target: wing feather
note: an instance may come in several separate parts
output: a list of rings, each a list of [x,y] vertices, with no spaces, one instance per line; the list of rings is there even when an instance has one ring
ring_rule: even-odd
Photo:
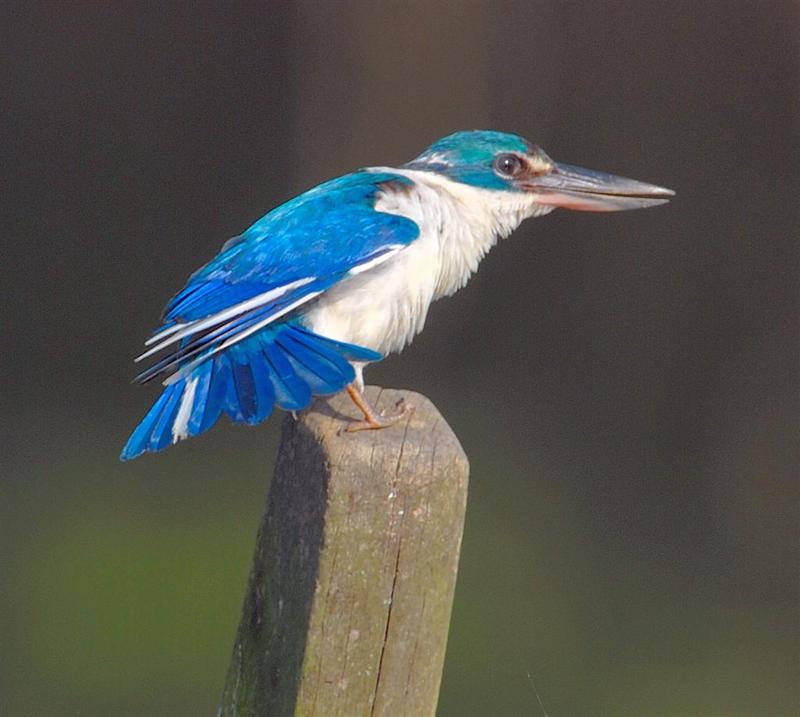
[[[411,182],[406,178],[388,173],[358,172],[321,185],[268,213],[233,241],[229,240],[218,255],[193,275],[185,288],[170,301],[164,312],[164,325],[144,344],[149,348],[135,360],[140,361],[170,347],[171,352],[136,378],[144,383],[157,376],[184,375],[204,360],[297,311],[343,279],[373,269],[410,244],[419,234],[419,227],[408,218],[374,210],[376,198],[383,189]]]

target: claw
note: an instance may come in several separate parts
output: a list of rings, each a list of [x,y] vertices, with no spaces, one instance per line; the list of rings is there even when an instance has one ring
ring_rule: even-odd
[[[354,383],[347,387],[347,391],[353,401],[364,415],[364,420],[351,422],[338,431],[353,432],[364,430],[375,430],[389,427],[397,422],[413,411],[413,407],[401,398],[395,405],[394,413],[384,414],[378,413],[370,404],[364,395]]]

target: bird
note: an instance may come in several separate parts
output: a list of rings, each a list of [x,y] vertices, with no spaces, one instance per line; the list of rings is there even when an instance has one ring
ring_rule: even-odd
[[[433,143],[416,158],[398,167],[372,166],[327,181],[274,208],[239,235],[226,241],[217,255],[193,274],[163,310],[161,327],[145,342],[146,350],[135,361],[161,356],[133,380],[142,383],[161,378],[165,389],[131,435],[122,452],[122,461],[162,449],[208,430],[225,413],[235,423],[258,424],[278,408],[294,412],[306,408],[314,397],[347,391],[364,418],[342,426],[346,432],[390,427],[410,410],[404,403],[381,415],[365,397],[363,368],[403,349],[423,329],[431,303],[463,287],[488,251],[527,218],[542,216],[558,208],[600,212],[653,207],[669,201],[674,192],[663,187],[553,161],[541,147],[515,134],[489,130],[458,131]]]

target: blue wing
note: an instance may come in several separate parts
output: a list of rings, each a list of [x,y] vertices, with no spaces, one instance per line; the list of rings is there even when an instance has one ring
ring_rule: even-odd
[[[176,349],[141,374],[136,380],[144,382],[189,366],[189,361],[229,347],[283,317],[291,314],[346,277],[351,270],[389,255],[406,246],[418,236],[419,228],[412,220],[374,210],[375,195],[388,183],[411,184],[410,180],[390,173],[357,172],[331,181],[313,189],[270,212],[224,246],[220,254],[191,277],[186,287],[169,302],[164,313],[164,325],[146,344],[152,347],[136,360],[141,360],[175,344]]]
[[[297,316],[308,303],[356,270],[375,265],[408,245],[419,235],[419,227],[410,219],[374,210],[376,195],[389,184],[410,185],[409,179],[389,173],[358,172],[328,182],[271,211],[239,236],[226,243],[219,255],[192,276],[186,287],[171,300],[164,311],[164,325],[146,344],[151,347],[137,361],[169,347],[170,352],[136,378],[142,383],[163,376],[167,387],[130,437],[121,456],[126,461],[146,451],[158,451],[179,440],[202,433],[213,425],[224,410],[234,422],[257,423],[269,416],[275,404],[290,411],[307,406],[313,396],[338,392],[355,378],[350,361],[376,361],[382,356],[371,350],[315,335],[298,323]]]

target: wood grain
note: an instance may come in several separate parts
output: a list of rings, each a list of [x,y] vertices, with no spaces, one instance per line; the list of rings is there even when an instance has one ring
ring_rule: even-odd
[[[368,387],[367,396],[381,410],[390,410],[401,397],[415,407],[409,416],[387,430],[339,433],[348,420],[358,417],[348,397],[342,394],[318,402],[296,418],[286,415],[267,507],[260,529],[241,620],[219,714],[227,716],[280,716],[355,717],[422,716],[435,714],[456,577],[467,495],[468,461],[456,437],[431,402],[417,393]]]

